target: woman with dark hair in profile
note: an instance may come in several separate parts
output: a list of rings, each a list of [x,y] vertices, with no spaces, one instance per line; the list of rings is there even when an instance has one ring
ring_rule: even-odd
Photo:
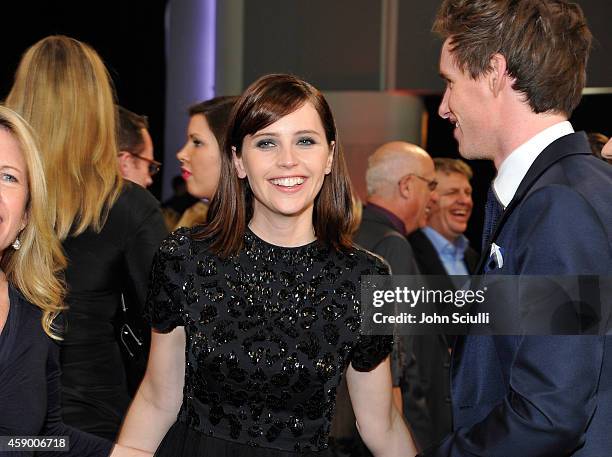
[[[208,209],[208,202],[213,196],[216,190],[219,179],[221,156],[221,148],[231,110],[239,97],[233,96],[221,96],[190,106],[189,111],[190,119],[187,131],[187,142],[177,154],[177,158],[181,164],[182,177],[185,181],[189,194],[203,200],[198,202],[185,211],[175,227],[191,227],[205,222]]]
[[[167,233],[157,201],[142,187],[122,180],[117,164],[116,108],[110,77],[99,55],[86,44],[65,36],[50,36],[39,41],[25,52],[17,70],[14,84],[6,100],[7,105],[22,115],[33,128],[42,147],[41,158],[48,184],[47,203],[51,223],[63,246],[68,262],[65,276],[68,289],[65,333],[61,349],[62,383],[62,414],[65,423],[113,441],[130,401],[119,343],[115,338],[114,323],[122,306],[122,299],[136,308],[135,315],[142,314],[153,256]]]
[[[0,216],[2,220],[0,227],[0,412],[0,434],[5,437],[30,436],[47,439],[48,452],[39,451],[36,455],[45,456],[61,455],[79,457],[106,457],[111,453],[112,443],[63,425],[60,412],[60,366],[58,342],[61,338],[60,314],[63,310],[64,285],[59,278],[66,263],[59,241],[55,235],[51,224],[52,212],[47,204],[47,187],[39,151],[29,127],[19,115],[4,107],[0,107]],[[6,453],[0,448],[0,455],[34,455],[17,439],[11,451],[23,451]],[[151,455],[117,446],[112,453],[113,457]],[[11,443],[4,438],[3,447]]]
[[[389,359],[392,343],[391,336],[360,336],[360,275],[388,273],[388,268],[376,257],[353,246],[349,234],[352,223],[351,186],[330,108],[319,91],[304,81],[288,75],[267,75],[252,84],[239,99],[232,113],[221,156],[219,185],[212,201],[207,225],[178,231],[165,240],[155,260],[147,309],[153,327],[152,350],[147,372],[124,423],[118,442],[165,456],[253,456],[330,455],[328,436],[335,405],[335,390],[345,370],[352,400],[362,437],[376,456],[407,456],[417,454],[400,414],[393,408]]]

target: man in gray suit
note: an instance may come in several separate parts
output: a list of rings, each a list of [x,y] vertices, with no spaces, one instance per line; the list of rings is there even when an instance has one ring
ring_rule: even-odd
[[[434,162],[427,152],[416,145],[404,142],[394,141],[381,146],[369,157],[366,178],[368,197],[363,212],[361,224],[354,238],[358,245],[381,256],[389,263],[392,273],[398,275],[417,275],[419,272],[412,249],[406,237],[424,224],[430,203],[435,196],[434,190],[436,186]],[[431,443],[431,422],[425,407],[424,399],[418,387],[418,374],[412,352],[411,337],[401,337],[394,354],[393,361],[394,392],[414,435],[417,445],[422,446]]]
[[[418,229],[424,222],[432,194],[436,187],[434,163],[428,153],[416,145],[404,142],[394,141],[381,146],[369,157],[366,178],[368,197],[363,212],[362,221],[355,237],[355,243],[381,256],[390,264],[393,274],[400,275],[404,274],[413,275],[418,273],[411,246],[406,239],[406,235]]]

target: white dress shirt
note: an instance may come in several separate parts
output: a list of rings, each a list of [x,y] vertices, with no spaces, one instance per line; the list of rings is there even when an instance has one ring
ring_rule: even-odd
[[[542,131],[514,150],[501,164],[496,178],[493,183],[494,191],[500,203],[506,208],[514,196],[521,182],[527,173],[533,163],[543,150],[556,140],[569,134],[574,133],[574,129],[569,121],[563,121],[552,126]]]

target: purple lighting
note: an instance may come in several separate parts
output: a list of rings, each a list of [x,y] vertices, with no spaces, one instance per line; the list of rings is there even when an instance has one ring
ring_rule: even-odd
[[[203,94],[203,99],[209,99],[215,96],[215,72],[216,50],[216,18],[217,0],[204,0],[204,8],[202,33],[201,42],[203,45],[203,53],[204,57],[202,61],[203,66],[202,70]]]

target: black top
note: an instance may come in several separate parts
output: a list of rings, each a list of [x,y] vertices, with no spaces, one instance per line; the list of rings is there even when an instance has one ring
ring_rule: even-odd
[[[62,423],[60,411],[60,373],[58,344],[44,333],[41,323],[42,311],[31,304],[17,291],[9,285],[9,294],[10,306],[7,321],[0,335],[0,436],[69,436],[69,451],[61,454],[63,456],[94,457],[109,456],[113,443],[71,428]],[[14,457],[21,456],[32,456],[33,452],[0,452],[0,456]],[[58,452],[37,452],[38,456],[56,456]]]
[[[177,421],[208,436],[251,445],[294,451],[319,450],[327,448],[330,425],[335,405],[335,392],[344,370],[350,362],[357,371],[373,370],[391,352],[392,338],[384,336],[360,336],[360,284],[362,275],[388,274],[388,268],[380,259],[360,249],[339,252],[315,242],[296,248],[279,247],[267,243],[248,231],[244,237],[244,246],[238,256],[223,260],[211,254],[206,241],[195,241],[190,235],[195,229],[179,229],[164,241],[155,260],[147,309],[153,327],[159,332],[169,332],[177,326],[184,326],[187,338],[184,397]]]
[[[142,187],[126,181],[122,193],[111,209],[105,224],[99,234],[90,229],[77,236],[67,238],[63,243],[68,261],[66,280],[68,287],[67,304],[69,308],[66,314],[67,328],[61,351],[62,375],[62,404],[64,420],[70,425],[109,439],[114,439],[129,403],[124,368],[113,324],[121,305],[121,295],[141,313],[144,307],[152,261],[156,251],[167,233],[157,200]]]

